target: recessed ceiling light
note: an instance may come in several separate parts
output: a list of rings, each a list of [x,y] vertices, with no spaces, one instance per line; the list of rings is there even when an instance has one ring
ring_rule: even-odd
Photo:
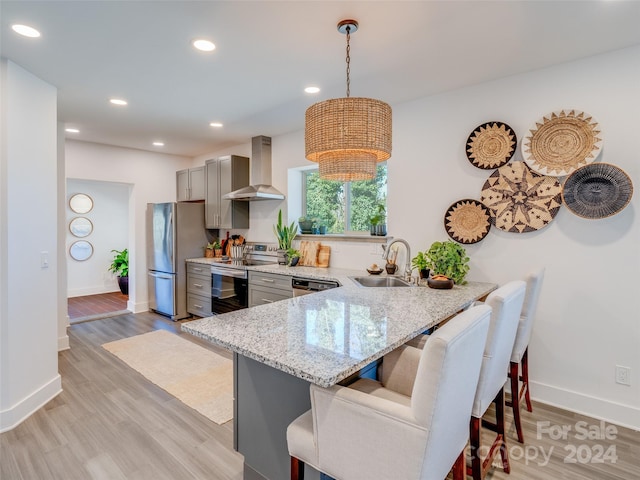
[[[26,25],[15,24],[11,26],[15,32],[21,35],[32,38],[36,38],[41,36],[40,32],[34,28]]]
[[[320,87],[310,86],[308,87],[307,87],[303,90],[307,93],[317,93],[320,91]]]
[[[209,125],[212,127],[219,128],[223,126],[223,124],[219,122],[211,122]]]
[[[197,39],[192,42],[193,46],[197,49],[201,51],[209,52],[214,50],[216,48],[214,44],[210,41],[205,39]]]
[[[164,143],[159,141],[157,141],[153,142],[153,145],[156,146],[161,147],[165,145]]]
[[[65,131],[69,133],[79,133],[80,131],[78,129],[72,128],[66,128]]]
[[[112,104],[120,106],[124,106],[128,104],[128,102],[122,99],[112,98],[109,100]]]

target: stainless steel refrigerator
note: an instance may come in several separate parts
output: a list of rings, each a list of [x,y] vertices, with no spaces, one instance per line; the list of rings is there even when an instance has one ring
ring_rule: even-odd
[[[185,259],[203,257],[203,249],[208,242],[204,222],[204,203],[169,203],[147,204],[147,216],[146,248],[147,256],[149,309],[177,320],[188,317],[186,293],[186,270]]]

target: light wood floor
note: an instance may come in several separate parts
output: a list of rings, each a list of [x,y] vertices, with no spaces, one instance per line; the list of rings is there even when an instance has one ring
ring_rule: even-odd
[[[219,426],[205,418],[153,384],[100,347],[104,343],[158,329],[166,329],[219,353],[230,354],[180,332],[179,325],[151,312],[135,315],[131,314],[72,325],[69,330],[71,350],[59,353],[59,365],[64,391],[14,430],[0,435],[0,480],[169,479],[229,479],[240,480],[242,476],[242,456],[232,450],[232,422]],[[640,479],[640,433],[616,426],[615,439],[583,440],[576,438],[576,423],[584,420],[589,427],[600,429],[598,421],[534,402],[534,413],[523,411],[526,445],[518,445],[512,428],[508,434],[512,461],[511,476],[496,468],[488,479],[535,480],[582,480],[587,479],[610,480]],[[566,439],[553,440],[543,430],[542,421],[552,429],[571,427]],[[585,463],[564,463],[574,458]],[[551,452],[548,463],[543,459]],[[595,463],[599,459],[605,463]]]

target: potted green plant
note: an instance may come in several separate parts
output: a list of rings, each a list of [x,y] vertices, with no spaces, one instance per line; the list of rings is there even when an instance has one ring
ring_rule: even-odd
[[[107,270],[118,276],[118,283],[121,293],[128,296],[128,249],[125,249],[121,251],[113,250],[111,252],[115,253],[114,257],[111,264]]]
[[[301,254],[299,250],[292,248],[290,248],[286,250],[287,265],[292,267],[297,265],[301,256]]]
[[[278,260],[279,264],[286,264],[286,251],[291,248],[291,244],[298,231],[298,226],[293,222],[288,226],[282,222],[282,210],[280,209],[279,211],[277,224],[273,226],[274,233],[278,241],[278,247],[279,251]]]
[[[313,218],[309,217],[308,217],[303,216],[299,217],[298,222],[300,228],[300,232],[303,234],[311,234],[312,232],[314,222]]]
[[[376,236],[386,236],[387,232],[386,225],[386,206],[382,203],[378,203],[376,207],[376,213],[369,218],[370,226],[370,234]]]
[[[466,283],[465,278],[469,270],[468,262],[469,258],[466,254],[466,250],[459,244],[453,241],[450,240],[442,242],[434,242],[425,254],[428,260],[427,266],[430,268],[433,275],[443,275],[453,280],[455,284],[462,285]]]
[[[417,252],[417,255],[412,258],[412,268],[417,269],[419,273],[420,278],[424,279],[428,278],[430,269],[429,268],[429,261],[427,257],[425,252]]]

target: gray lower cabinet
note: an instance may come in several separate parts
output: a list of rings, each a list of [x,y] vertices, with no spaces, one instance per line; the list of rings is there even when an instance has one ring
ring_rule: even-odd
[[[249,185],[249,158],[234,155],[230,155],[205,161],[205,179],[206,187],[205,210],[205,218],[206,228],[213,229],[228,228],[249,228],[249,202],[228,200],[223,198],[226,194]]]
[[[211,278],[210,267],[204,265],[187,262],[187,284],[186,288],[187,294],[187,309],[188,313],[202,317],[207,317],[212,315],[211,295]]]
[[[249,297],[248,302],[250,307],[261,305],[293,297],[293,293],[291,283],[291,277],[286,275],[249,271]]]

